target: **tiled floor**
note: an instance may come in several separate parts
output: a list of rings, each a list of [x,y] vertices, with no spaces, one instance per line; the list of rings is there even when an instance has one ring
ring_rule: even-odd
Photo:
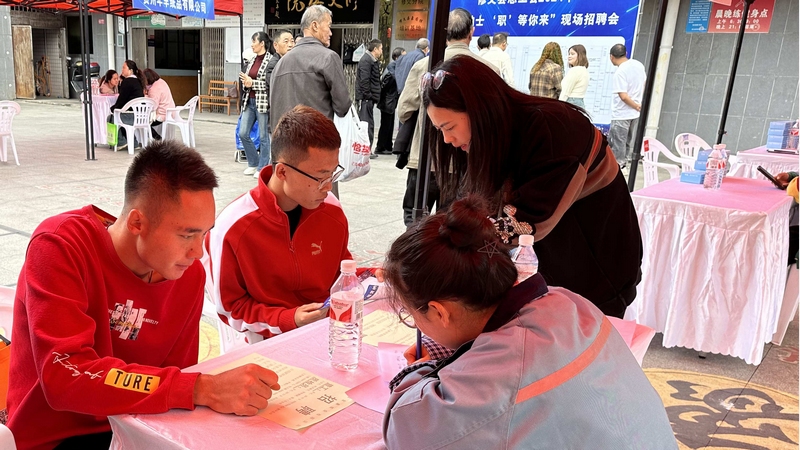
[[[664,349],[657,334],[643,363],[651,380],[661,394],[682,448],[798,449],[798,333],[795,319],[782,346],[768,345],[761,365],[755,367],[735,358],[711,354],[700,360],[696,351],[679,348]],[[22,114],[15,119],[14,130],[21,166],[0,162],[0,285],[14,286],[24,258],[28,238],[40,221],[52,215],[92,203],[115,215],[121,209],[123,181],[131,156],[104,148],[96,149],[96,161],[86,161],[83,128],[79,105],[73,100],[51,100],[44,102],[21,102]],[[407,172],[395,169],[393,156],[382,156],[372,162],[372,172],[363,178],[340,185],[341,201],[350,223],[350,249],[360,264],[379,263],[390,242],[404,230],[401,203]],[[234,162],[234,132],[236,117],[205,113],[196,115],[196,138],[199,150],[220,177],[220,187],[216,192],[218,211],[232,200],[255,185],[255,179],[241,175],[245,165]],[[215,326],[205,321],[201,341],[201,357],[211,357],[220,351]],[[641,169],[636,184],[641,186]]]

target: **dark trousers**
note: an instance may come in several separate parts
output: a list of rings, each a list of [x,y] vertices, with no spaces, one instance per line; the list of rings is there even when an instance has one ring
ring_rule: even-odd
[[[392,141],[393,137],[395,113],[388,114],[382,111],[381,112],[381,124],[379,129],[378,138],[375,151],[377,153],[391,153],[393,148],[393,143]]]
[[[75,436],[67,438],[54,448],[57,450],[82,449],[87,449],[91,450],[96,449],[108,449],[111,443],[113,436],[111,430],[109,432],[85,435]]]
[[[162,138],[161,134],[158,131],[163,122],[156,120],[151,123],[151,131],[153,138],[157,140],[161,140]]]
[[[404,222],[407,228],[413,224],[413,213],[416,191],[418,173],[418,169],[408,169],[408,173],[406,191],[403,200]],[[440,197],[439,188],[433,173],[430,174],[428,185],[428,191],[426,207],[428,213],[433,210],[434,205],[439,209]]]
[[[370,146],[372,146],[374,135],[374,104],[372,100],[361,100],[360,104],[359,115],[359,119],[368,123],[368,134],[369,138]]]

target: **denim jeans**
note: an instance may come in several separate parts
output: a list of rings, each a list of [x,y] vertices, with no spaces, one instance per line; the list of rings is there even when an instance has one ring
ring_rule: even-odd
[[[270,143],[268,131],[268,127],[269,113],[257,113],[255,98],[248,98],[247,106],[242,113],[242,118],[239,130],[239,137],[243,145],[249,167],[256,167],[260,170],[270,163]],[[257,119],[258,123],[260,144],[260,149],[256,149],[249,133]]]
[[[612,120],[610,128],[607,137],[608,142],[619,165],[627,164],[631,160],[632,154],[632,146],[634,141],[634,137],[639,119],[618,120]]]

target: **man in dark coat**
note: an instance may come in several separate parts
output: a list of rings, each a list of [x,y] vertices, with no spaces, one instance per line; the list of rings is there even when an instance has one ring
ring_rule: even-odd
[[[381,113],[381,122],[376,145],[375,154],[380,154],[391,155],[393,145],[392,141],[394,128],[395,116],[395,111],[397,106],[399,95],[394,74],[395,65],[399,59],[406,52],[401,46],[392,51],[392,59],[383,75],[381,82],[381,95],[377,106]]]
[[[355,99],[360,102],[359,111],[359,119],[368,123],[368,133],[370,142],[370,146],[372,146],[374,135],[374,106],[379,101],[381,92],[380,67],[379,59],[382,57],[382,46],[381,41],[377,39],[373,39],[367,46],[367,51],[358,62],[356,81],[356,86]]]

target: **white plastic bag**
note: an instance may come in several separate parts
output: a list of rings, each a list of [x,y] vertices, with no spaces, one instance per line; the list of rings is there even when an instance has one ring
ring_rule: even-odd
[[[352,62],[355,63],[359,61],[365,55],[366,51],[365,45],[361,44],[360,46],[356,48],[353,53]]]
[[[367,174],[370,170],[370,155],[371,151],[368,134],[368,126],[367,122],[361,121],[352,106],[349,112],[345,117],[338,117],[335,113],[333,121],[341,137],[341,144],[339,154],[339,161],[341,166],[344,167],[344,171],[339,181],[345,182],[358,178]]]

